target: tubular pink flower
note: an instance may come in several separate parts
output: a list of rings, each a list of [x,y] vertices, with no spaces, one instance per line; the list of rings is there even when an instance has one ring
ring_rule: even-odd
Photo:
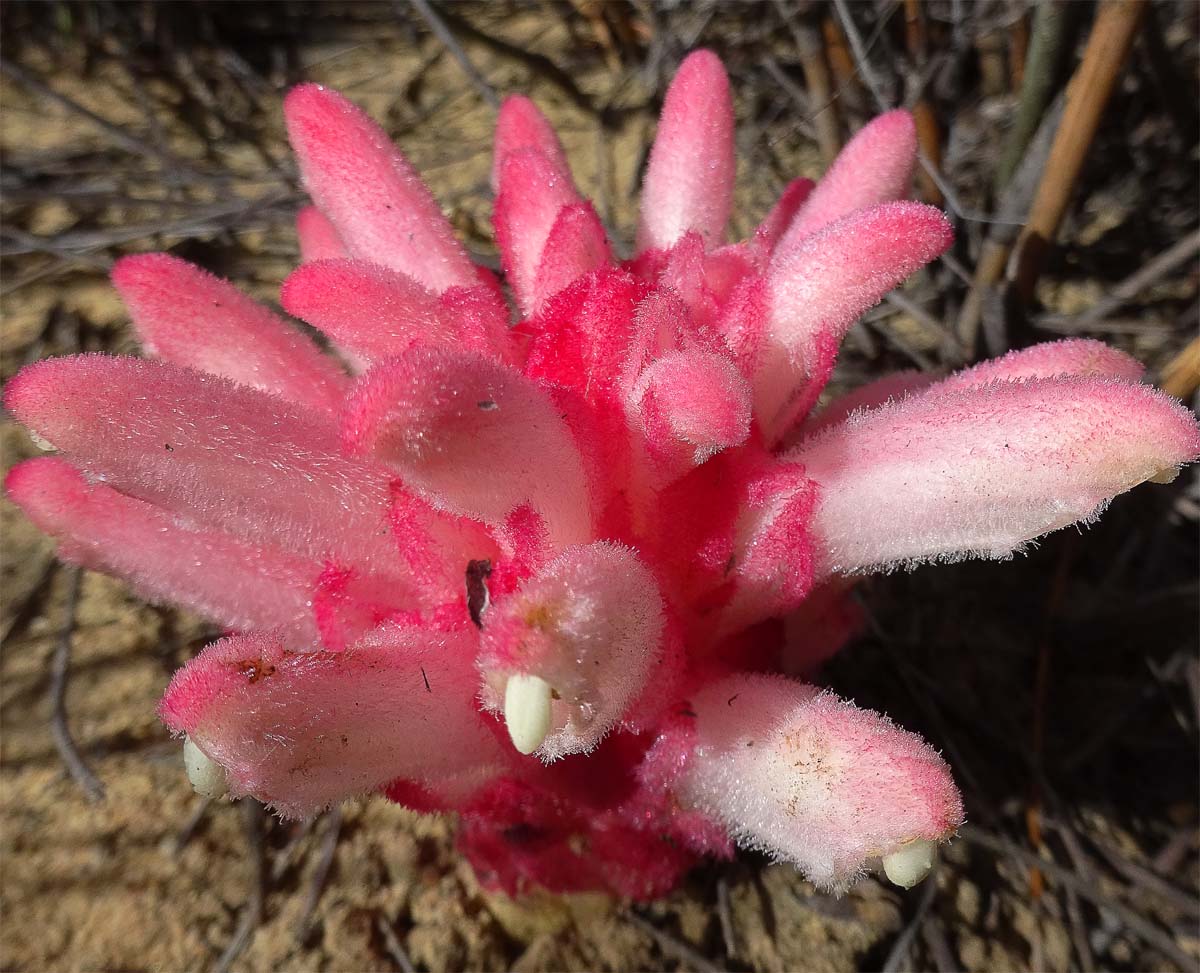
[[[766,282],[768,293],[761,348],[754,376],[756,412],[767,442],[775,442],[797,415],[807,411],[830,374],[836,349],[852,323],[901,281],[949,247],[953,236],[949,221],[937,210],[921,204],[898,201],[855,212],[813,234],[788,251],[778,247]]]
[[[4,404],[14,415],[88,473],[125,492],[256,543],[277,543],[281,548],[314,558],[337,556],[387,571],[397,558],[386,534],[389,474],[385,469],[348,460],[341,454],[336,427],[315,411],[308,412],[279,398],[220,378],[159,362],[99,355],[85,355],[35,362],[7,385]]]
[[[998,381],[1018,381],[1066,376],[1112,378],[1136,384],[1144,374],[1144,365],[1122,352],[1091,339],[1065,339],[1010,352],[1002,357],[984,362],[958,372],[938,384],[941,389],[976,387]]]
[[[454,785],[462,777],[486,780],[504,765],[505,755],[473,705],[477,678],[465,654],[464,635],[386,625],[343,652],[295,652],[269,635],[238,636],[213,643],[175,675],[163,698],[159,713],[170,728],[181,733],[227,773],[227,786],[234,796],[252,794],[292,817],[307,816],[349,796],[374,791],[400,777],[439,788]]]
[[[900,886],[916,883],[963,818],[948,767],[928,745],[879,716],[770,671],[808,675],[847,641],[860,620],[848,575],[926,560],[1006,555],[1051,529],[1093,519],[1113,496],[1200,457],[1200,432],[1188,410],[1139,382],[1140,364],[1094,341],[1063,341],[1020,350],[940,380],[910,372],[867,384],[815,411],[846,331],[862,313],[951,244],[950,222],[937,210],[904,200],[916,153],[912,119],[894,111],[865,127],[818,185],[795,179],[749,240],[725,244],[735,167],[730,84],[717,58],[704,50],[687,57],[670,89],[646,174],[636,257],[618,261],[593,207],[579,195],[554,130],[527,99],[508,98],[498,116],[493,174],[496,239],[517,319],[495,274],[473,265],[420,178],[382,130],[340,95],[306,84],[287,96],[285,119],[313,205],[296,218],[303,264],[283,284],[282,306],[323,333],[355,377],[288,323],[199,269],[161,253],[125,258],[113,275],[151,360],[88,354],[31,364],[8,384],[3,403],[55,456],[21,463],[8,475],[6,491],[71,561],[127,579],[145,596],[186,605],[239,634],[210,645],[171,680],[160,716],[184,741],[184,767],[201,794],[254,795],[288,816],[304,816],[352,795],[380,793],[420,810],[459,812],[461,845],[488,888],[602,889],[642,899],[666,893],[701,854],[730,855],[732,838],[797,864],[814,882],[837,890],[876,863]]]
[[[639,251],[668,249],[690,230],[698,232],[709,250],[723,244],[726,225],[731,211],[734,177],[733,111],[728,79],[720,60],[709,51],[697,51],[684,60],[668,91],[644,181],[638,239]]]
[[[547,761],[591,750],[620,722],[646,684],[661,656],[664,622],[661,598],[652,574],[628,548],[603,542],[566,550],[521,586],[520,590],[490,607],[483,628],[479,665],[484,677],[484,706],[504,716],[514,742],[523,753],[535,751]]]
[[[269,392],[305,406],[336,413],[349,382],[342,370],[304,335],[229,284],[188,263],[165,254],[143,254],[119,260],[112,271],[113,283],[130,313],[141,344],[148,354]]]
[[[7,494],[39,528],[56,539],[60,558],[127,579],[148,600],[179,603],[232,629],[274,629],[286,634],[290,642],[301,644],[317,641],[318,633],[310,604],[313,587],[322,569],[319,563],[263,546],[241,542],[221,532],[191,525],[162,509],[99,483],[92,484],[64,459],[45,457],[21,462],[10,471],[4,484]]]
[[[350,252],[405,273],[437,293],[451,286],[470,286],[476,281],[473,268],[451,227],[411,164],[362,111],[338,94],[313,84],[304,84],[289,92],[284,107],[289,137],[297,156],[306,188]]]
[[[570,171],[568,160],[558,137],[550,123],[531,100],[521,95],[511,95],[504,100],[498,113],[495,132],[491,184],[493,191],[499,193],[502,166],[507,156],[515,152],[533,150],[545,157],[553,170],[569,179]]]
[[[896,110],[879,116],[863,128],[845,147],[829,170],[789,223],[778,244],[778,251],[785,253],[798,246],[803,239],[858,210],[906,198],[909,194],[918,151],[915,123],[908,111]]]
[[[333,225],[325,215],[315,206],[310,205],[299,209],[296,218],[296,230],[301,262],[310,262],[315,260],[334,259],[346,256],[345,246]]]
[[[829,693],[776,676],[735,675],[709,685],[693,699],[697,741],[679,790],[684,800],[721,819],[744,844],[798,865],[808,878],[824,888],[843,889],[873,862],[883,863],[915,842],[937,845],[952,836],[963,821],[962,805],[946,763],[920,738],[872,712],[861,710]]]
[[[506,154],[501,164],[494,221],[504,269],[513,286],[519,308],[525,314],[533,314],[555,293],[574,279],[610,262],[607,247],[598,244],[596,230],[600,223],[589,205],[581,200],[571,180],[570,173],[558,168],[553,160],[534,149],[524,149]],[[572,265],[576,266],[574,276],[567,279],[551,271]]]
[[[558,547],[587,541],[592,531],[587,489],[582,462],[568,429],[547,392],[514,370],[473,354],[418,347],[371,370],[357,384],[343,414],[342,438],[349,452],[390,465],[439,507],[498,526],[512,510],[529,502],[547,524],[551,543]]]
[[[1065,377],[969,384],[953,378],[916,395],[849,418],[822,431],[788,454],[818,485],[822,497],[814,519],[822,573],[883,569],[896,564],[970,556],[1004,557],[1043,534],[1074,523],[1094,521],[1111,498],[1147,480],[1164,482],[1200,453],[1200,435],[1190,411],[1159,391],[1113,379]]]
[[[417,345],[460,347],[508,360],[514,356],[507,316],[484,287],[452,288],[438,296],[404,274],[362,260],[334,259],[307,262],[284,281],[280,299],[285,310],[323,332],[361,366],[400,354]]]

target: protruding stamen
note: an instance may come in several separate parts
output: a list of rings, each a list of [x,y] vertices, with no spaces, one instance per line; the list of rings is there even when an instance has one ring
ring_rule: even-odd
[[[227,792],[226,773],[223,767],[203,752],[188,736],[184,742],[183,751],[184,763],[187,775],[196,793],[211,799],[219,798]]]
[[[540,747],[551,729],[551,686],[544,680],[534,675],[516,674],[508,678],[505,690],[504,707],[505,720],[511,740],[518,751],[523,754],[531,754]]]
[[[1160,484],[1168,484],[1174,481],[1178,476],[1181,469],[1177,466],[1170,466],[1160,469],[1149,477],[1149,482]]]
[[[890,854],[883,857],[882,862],[886,877],[893,883],[905,889],[911,888],[921,882],[931,870],[936,860],[936,844],[927,840],[915,840],[906,843]]]

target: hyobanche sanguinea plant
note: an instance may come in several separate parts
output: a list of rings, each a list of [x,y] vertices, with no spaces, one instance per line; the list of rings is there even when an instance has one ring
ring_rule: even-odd
[[[485,885],[507,891],[599,889],[644,899],[666,892],[701,855],[730,855],[734,841],[795,863],[817,885],[838,890],[874,866],[905,887],[920,879],[964,817],[949,767],[932,747],[888,720],[798,680],[840,647],[855,626],[849,590],[861,573],[970,556],[1006,557],[1045,532],[1094,519],[1112,497],[1146,480],[1165,480],[1200,453],[1198,428],[1187,409],[1143,383],[1137,362],[1092,340],[1070,340],[1024,349],[945,378],[893,375],[820,406],[842,337],[859,315],[951,244],[951,225],[938,210],[906,200],[917,151],[912,118],[896,110],[865,126],[818,184],[796,179],[747,241],[726,243],[735,165],[730,87],[718,58],[702,50],[685,59],[668,93],[644,180],[635,254],[620,260],[590,203],[577,192],[560,141],[531,101],[513,96],[499,110],[492,177],[503,278],[473,264],[416,172],[375,123],[340,95],[310,83],[291,91],[283,109],[311,205],[297,219],[302,265],[283,283],[282,307],[326,336],[331,351],[218,278],[165,253],[125,257],[112,274],[148,357],[74,356],[30,364],[8,384],[5,406],[56,454],[13,468],[6,489],[67,560],[126,578],[146,597],[194,608],[231,632],[178,671],[161,702],[161,718],[183,741],[188,774],[201,793],[256,797],[289,818],[310,815],[354,795],[380,794],[421,811],[457,811],[461,846]]]

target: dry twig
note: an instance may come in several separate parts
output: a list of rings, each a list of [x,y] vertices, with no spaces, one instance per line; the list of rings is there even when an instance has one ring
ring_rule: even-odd
[[[341,830],[342,818],[340,807],[335,807],[326,815],[327,825],[320,856],[312,877],[301,916],[296,925],[295,941],[300,945],[306,940],[310,929],[310,923],[330,874]]]
[[[1128,303],[1145,290],[1187,262],[1193,260],[1200,252],[1200,228],[1192,232],[1146,263],[1133,274],[1123,280],[1102,299],[1082,313],[1071,317],[1051,316],[1045,320],[1058,324],[1070,323],[1080,330],[1105,319]]]
[[[937,894],[939,869],[935,866],[932,872],[925,878],[922,896],[917,908],[909,922],[897,937],[881,969],[885,973],[896,973],[904,964]]]
[[[778,10],[793,38],[803,71],[810,101],[809,114],[813,122],[821,155],[825,165],[831,164],[841,148],[840,129],[831,79],[820,31],[810,23],[791,15],[781,0],[775,0]]]
[[[383,915],[378,915],[376,925],[383,938],[385,947],[388,953],[396,963],[402,973],[415,973],[415,967],[390,923]]]
[[[1190,399],[1200,387],[1200,337],[1195,338],[1170,361],[1163,371],[1161,386],[1164,391],[1181,399]]]
[[[690,968],[703,973],[719,973],[720,968],[713,963],[691,945],[671,934],[659,928],[638,912],[631,909],[624,914],[632,924],[650,936],[664,953],[684,963]]]
[[[1137,912],[1110,896],[1095,884],[1050,861],[1041,858],[1005,838],[989,834],[972,825],[963,825],[959,835],[971,843],[990,849],[994,853],[1014,858],[1027,867],[1037,867],[1050,879],[1116,916],[1129,930],[1183,969],[1194,968],[1194,959],[1179,946],[1174,937]]]
[[[1031,208],[1027,224],[1016,244],[1014,284],[1018,295],[1026,304],[1031,297],[1046,254],[1053,242],[1074,190],[1076,182],[1099,125],[1105,107],[1119,77],[1144,11],[1144,0],[1103,0],[1081,61],[1067,88],[1065,110]]]
[[[443,20],[427,0],[409,0],[412,6],[426,23],[438,39],[447,49],[462,68],[471,84],[492,108],[499,109],[501,99],[475,66]]]
[[[84,761],[75,744],[69,729],[66,702],[72,644],[76,620],[76,614],[81,588],[82,568],[72,566],[68,573],[68,591],[64,619],[51,664],[51,698],[52,706],[51,729],[56,747],[71,777],[83,790],[91,802],[98,802],[105,796],[105,788]]]

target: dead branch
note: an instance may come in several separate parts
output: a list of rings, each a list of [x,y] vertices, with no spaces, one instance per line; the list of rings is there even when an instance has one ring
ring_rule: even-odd
[[[80,786],[91,802],[98,802],[105,797],[105,788],[80,755],[69,729],[66,700],[73,637],[75,628],[77,608],[81,590],[82,568],[73,567],[68,570],[68,590],[63,622],[51,663],[51,698],[52,706],[51,729],[57,750],[72,779]]]

